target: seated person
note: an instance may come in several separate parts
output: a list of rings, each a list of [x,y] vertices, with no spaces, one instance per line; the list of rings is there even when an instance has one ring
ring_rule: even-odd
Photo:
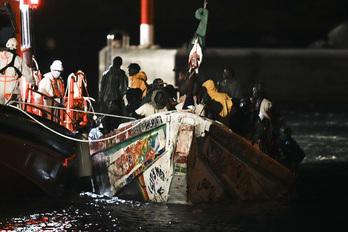
[[[137,118],[138,116],[135,112],[135,110],[139,108],[141,104],[142,100],[142,92],[140,88],[129,88],[126,93],[126,97],[127,103],[125,104],[124,111],[123,115],[129,117],[133,117]]]
[[[204,82],[202,86],[206,88],[207,92],[207,93],[211,98],[213,100],[221,104],[222,108],[221,109],[216,116],[218,121],[229,127],[230,120],[231,114],[232,116],[235,110],[233,107],[233,103],[230,97],[225,93],[219,93],[216,88],[213,80],[206,80],[208,81]]]
[[[151,97],[151,102],[146,103],[141,106],[136,110],[135,111],[136,114],[141,116],[146,117],[160,112],[164,112],[168,111],[168,100],[166,95],[164,91],[159,89],[155,90],[154,90]]]

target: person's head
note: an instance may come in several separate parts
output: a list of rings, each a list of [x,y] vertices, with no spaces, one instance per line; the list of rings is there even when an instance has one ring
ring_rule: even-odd
[[[164,82],[161,78],[158,78],[154,79],[154,80],[152,84],[152,87],[155,88],[163,88],[164,86]]]
[[[141,69],[141,67],[136,63],[131,63],[128,67],[129,76],[132,76],[138,73]]]
[[[152,94],[152,105],[153,105],[155,109],[161,109],[165,107],[168,104],[166,94],[161,90],[155,90]]]
[[[50,67],[51,73],[54,78],[59,78],[61,74],[61,73],[64,69],[63,68],[62,62],[60,60],[57,60],[53,61],[53,62]]]
[[[224,79],[228,78],[231,79],[233,78],[235,74],[235,70],[231,67],[226,67],[223,72],[223,77]]]
[[[7,50],[9,51],[16,52],[16,51],[18,48],[18,40],[17,42],[16,38],[11,38],[7,41],[6,46]]]
[[[121,67],[123,61],[121,57],[120,56],[116,56],[113,60],[113,66],[117,67],[117,68]]]
[[[284,140],[290,139],[292,136],[292,130],[290,128],[286,127],[281,127],[280,130],[280,137]]]
[[[260,83],[256,83],[253,88],[252,91],[254,99],[255,98],[263,98],[265,95],[265,89],[263,83],[259,82]]]
[[[126,97],[129,103],[140,101],[142,98],[142,90],[139,88],[129,88],[126,92]]]

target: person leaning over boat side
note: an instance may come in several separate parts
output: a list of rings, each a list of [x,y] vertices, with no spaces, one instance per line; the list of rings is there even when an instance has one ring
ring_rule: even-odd
[[[20,91],[20,87],[18,79],[24,76],[31,86],[32,85],[36,89],[36,83],[32,70],[28,67],[24,61],[16,52],[18,48],[18,41],[14,38],[10,38],[6,44],[6,51],[2,51],[0,54],[0,104],[8,104],[12,100],[17,101],[21,101]]]
[[[262,151],[272,157],[278,159],[280,154],[280,150],[278,142],[279,132],[280,128],[284,123],[280,114],[276,112],[274,105],[266,96],[265,89],[263,83],[256,83],[253,88],[253,95],[252,100],[253,106],[253,110],[251,118],[251,130],[249,139],[252,141],[252,145],[259,141],[259,146]]]
[[[54,102],[53,102],[49,99],[43,97],[43,107],[46,111],[56,113],[56,110],[53,110],[50,108],[48,106],[64,104],[64,95],[65,91],[64,82],[62,78],[61,79],[61,74],[64,70],[62,62],[59,60],[54,60],[50,67],[50,72],[44,74],[44,78],[39,82],[38,88],[38,92],[54,98]],[[41,99],[42,95],[38,94],[35,95],[35,100],[36,104],[41,104]],[[50,114],[45,116],[50,119],[51,118]]]
[[[142,98],[146,95],[148,88],[147,80],[147,76],[145,72],[141,71],[140,72],[141,68],[138,64],[134,63],[132,63],[128,66],[129,80],[129,87],[132,88],[140,88],[142,91]]]
[[[259,140],[259,144],[260,150],[274,158],[276,158],[275,153],[274,155],[272,147],[274,140],[274,132],[273,134],[271,119],[270,114],[272,106],[272,103],[268,100],[264,98],[262,102],[260,107],[260,111],[254,125],[254,133],[252,137],[252,144],[255,144]]]
[[[151,97],[151,101],[150,103],[146,103],[139,107],[135,112],[138,115],[144,117],[150,116],[157,113],[164,112],[168,111],[168,100],[166,95],[164,91],[159,89],[156,90],[155,89]]]
[[[217,119],[217,120],[221,122],[225,125],[229,127],[230,118],[231,116],[234,112],[233,104],[231,99],[226,93],[222,93],[218,92],[213,81],[214,80],[206,80],[208,81],[204,82],[202,86],[206,88],[207,93],[210,97],[213,100],[220,103],[222,107],[222,109],[218,112]]]

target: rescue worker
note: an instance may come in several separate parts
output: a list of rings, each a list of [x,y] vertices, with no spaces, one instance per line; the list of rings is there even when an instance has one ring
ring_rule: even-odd
[[[61,79],[61,74],[63,71],[63,65],[61,61],[59,60],[54,60],[50,67],[50,72],[44,74],[44,78],[39,82],[38,89],[39,92],[50,97],[54,98],[54,99],[53,103],[52,100],[45,97],[43,97],[43,102],[41,102],[41,96],[43,95],[37,94],[36,93],[35,100],[36,104],[42,104],[47,107],[42,107],[47,111],[52,113],[52,109],[46,106],[52,106],[57,104],[58,103],[64,104],[64,95],[65,91],[64,82],[62,78]],[[46,115],[50,119],[50,115]]]
[[[212,101],[213,100],[221,104],[222,108],[221,109],[218,113],[217,116],[217,120],[229,127],[230,118],[233,113],[234,113],[233,104],[231,98],[225,93],[219,93],[216,88],[214,82],[211,80],[206,80],[208,81],[204,82],[202,86],[206,88],[207,93],[210,97]]]
[[[24,76],[31,86],[36,87],[36,82],[31,69],[26,65],[24,61],[16,52],[18,48],[18,43],[15,38],[11,38],[7,41],[6,46],[7,50],[0,53],[0,104],[10,104],[11,100],[16,101],[21,101],[20,89],[20,85],[18,79]]]
[[[146,95],[148,87],[147,80],[147,76],[145,72],[139,70],[141,70],[141,69],[139,65],[135,63],[131,63],[128,67],[129,77],[129,87],[132,88],[140,88],[142,91],[142,98]]]

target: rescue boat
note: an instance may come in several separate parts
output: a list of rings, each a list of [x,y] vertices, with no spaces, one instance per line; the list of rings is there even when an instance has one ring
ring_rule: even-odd
[[[34,105],[33,96],[36,91],[27,82],[25,78],[18,77],[21,89],[21,100],[0,106],[0,183],[2,187],[0,195],[14,196],[35,193],[47,193],[53,195],[60,195],[65,191],[69,181],[75,172],[79,158],[77,158],[83,149],[83,145],[76,141],[82,141],[79,131],[87,122],[86,106],[86,102],[82,95],[83,79],[85,75],[81,72],[69,76],[69,94],[65,99],[67,105],[60,105],[59,113],[53,115],[53,109],[46,111],[39,105]],[[4,49],[7,40],[14,37],[18,42],[18,54],[28,66],[34,69],[37,75],[37,79],[41,80],[41,74],[33,56],[32,35],[32,25],[31,18],[32,10],[38,8],[38,1],[0,0],[0,16],[1,20],[0,27],[0,50]],[[44,114],[50,116],[50,120],[44,117]],[[48,95],[41,98],[50,98]],[[81,113],[73,110],[81,110]]]
[[[74,138],[74,136],[72,132],[64,127],[51,121],[33,114],[19,110],[15,107],[0,105],[0,179],[2,188],[1,195],[14,195],[32,193],[37,193],[40,188],[49,194],[56,195],[63,193],[70,166],[75,154],[75,142],[60,136],[63,135]]]
[[[84,73],[80,71],[78,73],[70,75],[68,79],[68,95],[65,99],[65,105],[51,106],[50,110],[45,110],[42,106],[43,98],[49,99],[51,97],[42,94],[28,87],[24,102],[11,102],[7,105],[0,105],[0,184],[5,187],[0,193],[0,195],[7,196],[29,195],[46,193],[54,196],[58,196],[71,191],[75,188],[77,183],[85,177],[89,178],[91,174],[88,149],[88,143],[85,131],[88,122],[87,117],[87,100],[82,95],[82,83],[85,78]],[[33,99],[33,93],[41,94],[41,104],[36,104]],[[50,102],[54,102],[52,98]]]
[[[90,150],[93,172],[93,183],[96,193],[107,196],[116,196],[120,198],[141,201],[177,203],[182,204],[192,204],[200,202],[216,202],[226,200],[254,200],[277,199],[285,197],[296,179],[296,175],[283,165],[259,150],[258,146],[254,145],[219,122],[192,113],[175,111],[161,113],[121,125],[117,130],[95,141],[90,141]]]

